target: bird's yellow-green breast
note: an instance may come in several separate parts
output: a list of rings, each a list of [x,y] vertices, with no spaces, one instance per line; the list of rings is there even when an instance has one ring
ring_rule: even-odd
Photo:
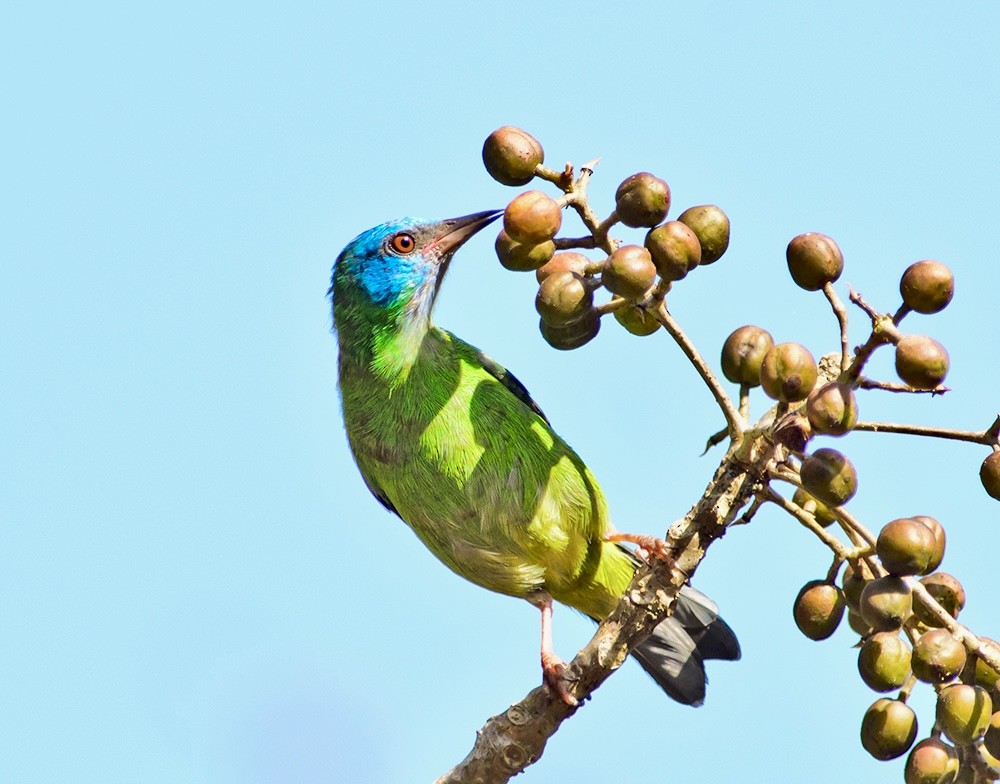
[[[513,394],[502,369],[470,345],[430,325],[419,339],[403,338],[403,342],[417,346],[395,370],[406,375],[404,382],[386,374],[374,354],[368,361],[352,362],[348,352],[341,364],[341,385],[348,436],[361,472],[369,484],[405,520],[434,554],[460,575],[491,590],[524,597],[541,590],[597,618],[607,614],[628,583],[634,568],[628,556],[601,538],[610,527],[605,499],[591,472],[530,403]]]

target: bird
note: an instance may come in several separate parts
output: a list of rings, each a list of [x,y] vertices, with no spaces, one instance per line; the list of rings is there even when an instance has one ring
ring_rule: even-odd
[[[439,560],[460,576],[486,589],[526,600],[541,611],[541,657],[543,682],[572,706],[576,701],[562,679],[566,665],[554,651],[552,640],[553,601],[566,605],[599,622],[615,608],[637,569],[642,553],[628,549],[612,524],[606,497],[588,466],[558,434],[523,384],[490,356],[431,322],[432,311],[455,252],[471,237],[497,219],[502,211],[490,210],[444,220],[404,218],[383,223],[360,234],[335,259],[329,292],[338,347],[338,384],[348,444],[365,485],[386,510],[402,519]],[[685,705],[701,705],[706,689],[705,659],[737,660],[741,654],[737,636],[719,616],[716,603],[689,585],[684,585],[670,615],[631,654],[668,696]]]

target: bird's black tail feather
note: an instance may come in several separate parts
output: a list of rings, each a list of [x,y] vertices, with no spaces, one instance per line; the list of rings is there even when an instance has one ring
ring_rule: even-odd
[[[718,615],[718,607],[710,598],[686,585],[680,592],[674,606],[673,614],[658,625],[650,636],[632,651],[632,655],[661,688],[673,699],[683,704],[697,706],[703,703],[707,684],[704,661],[709,659],[738,660],[741,655],[739,643],[733,631]]]

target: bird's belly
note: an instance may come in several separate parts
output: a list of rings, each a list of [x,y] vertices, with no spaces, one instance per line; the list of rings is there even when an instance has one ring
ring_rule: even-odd
[[[433,447],[393,452],[392,459],[383,462],[370,453],[365,470],[385,492],[401,517],[436,556],[456,573],[490,590],[525,598],[541,590],[558,591],[561,584],[575,581],[585,569],[604,528],[603,499],[590,494],[581,479],[580,469],[565,454],[554,460],[550,452],[535,455],[530,447],[520,450],[472,449],[451,439],[434,438]],[[456,460],[456,451],[463,451],[464,459]]]
[[[439,468],[418,457],[406,462],[406,473],[389,482],[395,490],[391,497],[400,515],[432,553],[456,573],[477,584],[494,591],[524,597],[544,589],[555,551],[544,546],[534,527],[531,512],[506,494],[496,490],[486,493],[478,492],[469,484],[456,481],[452,467]]]

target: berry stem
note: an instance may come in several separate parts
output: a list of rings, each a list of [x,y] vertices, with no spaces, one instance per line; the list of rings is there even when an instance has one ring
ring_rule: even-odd
[[[906,385],[893,382],[878,381],[864,377],[858,377],[856,381],[857,388],[871,390],[881,390],[895,393],[918,394],[929,394],[933,396],[947,393],[952,390],[949,387],[939,386],[932,389],[917,389]]]
[[[850,364],[850,360],[848,326],[848,313],[846,307],[835,291],[831,282],[826,282],[822,289],[831,306],[840,326],[841,346],[841,358],[840,369],[842,373],[846,371]]]
[[[929,437],[991,445],[996,444],[996,435],[989,430],[979,432],[915,425],[879,422],[857,422],[852,430],[879,433],[891,433]]]
[[[719,381],[695,346],[671,315],[667,309],[665,303],[661,300],[653,313],[678,345],[709,388],[727,421],[730,437],[735,441],[742,437],[746,428],[746,424]]]
[[[910,307],[904,304],[902,304],[892,318],[893,323],[897,326],[904,317],[912,311]]]
[[[627,299],[616,297],[606,302],[595,306],[595,309],[600,316],[615,312],[628,304]]]
[[[747,383],[740,384],[739,397],[739,413],[745,420],[749,420],[750,412],[750,404],[749,399],[750,387]]]
[[[835,556],[840,561],[848,560],[849,555],[848,550],[842,542],[817,523],[814,516],[793,502],[785,498],[770,487],[766,487],[762,495],[766,500],[775,504],[792,516],[831,549]]]
[[[918,681],[917,681],[916,677],[911,674],[904,684],[901,688],[897,698],[901,702],[906,703],[914,687]]]

